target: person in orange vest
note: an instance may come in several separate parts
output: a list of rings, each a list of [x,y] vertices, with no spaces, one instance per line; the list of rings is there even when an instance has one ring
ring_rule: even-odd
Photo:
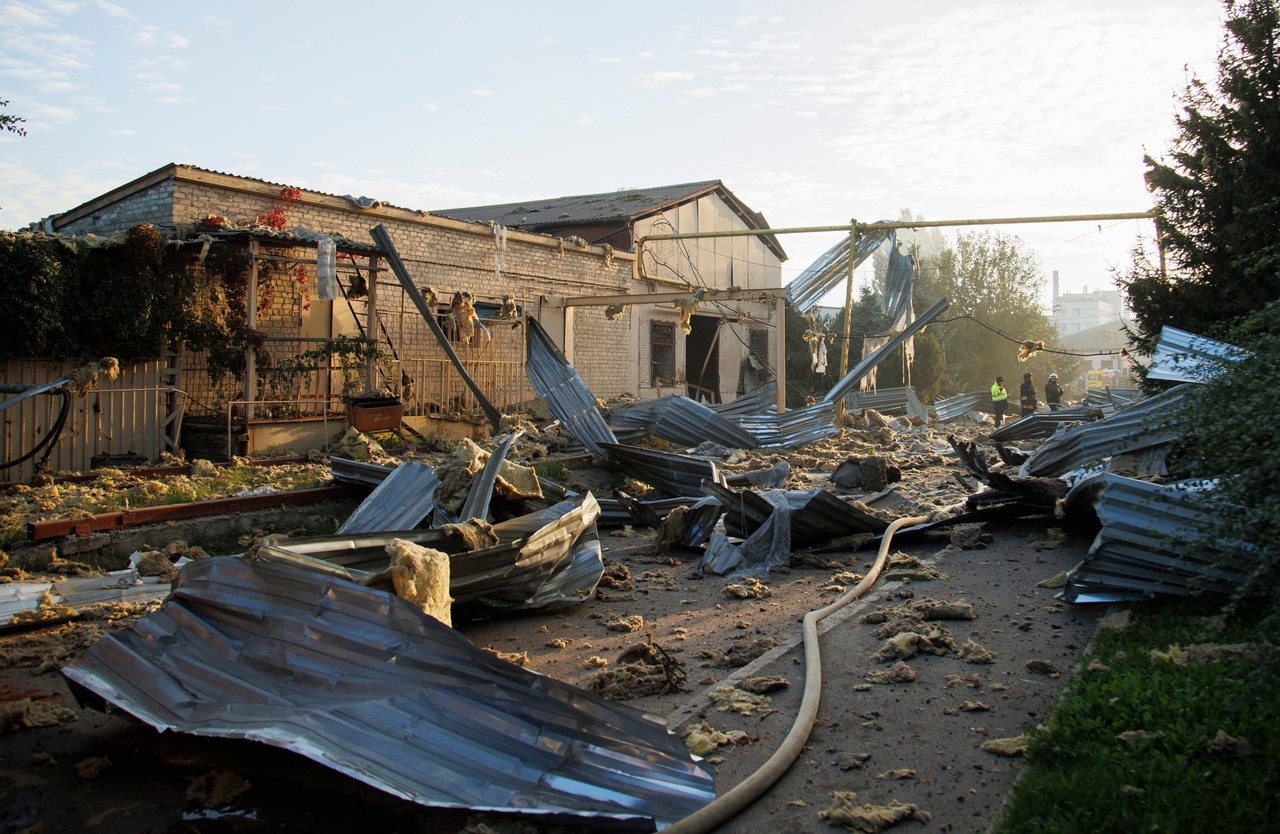
[[[996,427],[1000,427],[1007,408],[1008,398],[1008,394],[1004,386],[1004,376],[997,376],[994,383],[991,388],[991,395]]]

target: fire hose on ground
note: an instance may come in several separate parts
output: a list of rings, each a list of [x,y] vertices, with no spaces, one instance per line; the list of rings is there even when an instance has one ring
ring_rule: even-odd
[[[702,834],[713,830],[731,819],[755,801],[781,779],[803,750],[816,720],[822,685],[821,660],[818,642],[817,623],[864,595],[877,581],[886,561],[893,534],[902,527],[927,522],[929,517],[918,516],[895,519],[884,532],[876,558],[864,578],[854,587],[828,606],[807,612],[803,620],[803,638],[805,650],[805,686],[800,706],[790,731],[779,747],[764,764],[732,789],[699,810],[664,829],[667,834]]]

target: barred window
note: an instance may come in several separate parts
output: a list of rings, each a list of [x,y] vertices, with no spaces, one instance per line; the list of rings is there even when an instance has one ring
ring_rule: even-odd
[[[650,321],[650,339],[651,385],[656,386],[662,383],[670,383],[676,379],[675,345],[675,333],[674,322]]]
[[[767,363],[770,361],[769,350],[769,334],[767,329],[763,328],[750,328],[748,332],[748,344],[753,356],[762,363]]]

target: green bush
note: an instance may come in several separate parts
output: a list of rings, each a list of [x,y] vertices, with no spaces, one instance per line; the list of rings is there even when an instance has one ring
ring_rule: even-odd
[[[1280,436],[1280,303],[1275,300],[1230,331],[1231,342],[1249,351],[1244,359],[1222,362],[1221,373],[1193,391],[1182,421],[1186,434],[1183,445],[1192,475],[1219,479],[1210,509],[1214,520],[1211,539],[1242,542],[1244,546],[1231,555],[1245,562],[1250,572],[1250,581],[1237,600],[1238,607],[1265,607],[1264,620],[1280,624],[1280,489],[1280,455],[1276,454]]]

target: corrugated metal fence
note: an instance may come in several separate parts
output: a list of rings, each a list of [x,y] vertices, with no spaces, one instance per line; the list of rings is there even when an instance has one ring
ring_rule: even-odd
[[[47,461],[52,471],[88,471],[95,457],[134,454],[151,461],[157,459],[162,452],[173,448],[180,429],[183,395],[173,387],[173,374],[168,361],[160,359],[121,366],[120,376],[114,381],[102,380],[98,389],[87,392],[84,397],[72,393],[69,413]],[[58,397],[44,393],[0,412],[3,421],[2,454],[4,464],[14,461],[36,446],[55,425],[61,403]],[[37,360],[11,360],[0,369],[0,384],[34,386],[62,379],[78,367],[78,363]],[[24,481],[32,477],[42,453],[31,460],[0,470],[0,481]],[[1,402],[14,395],[0,395]]]

